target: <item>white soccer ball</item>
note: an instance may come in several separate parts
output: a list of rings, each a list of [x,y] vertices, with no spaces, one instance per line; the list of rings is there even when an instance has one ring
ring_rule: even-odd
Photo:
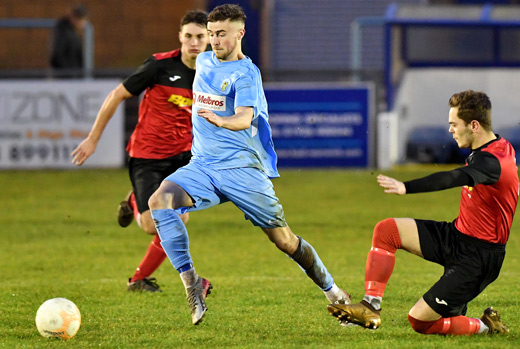
[[[35,319],[37,328],[40,334],[45,337],[53,337],[65,339],[73,338],[79,329],[81,322],[81,316],[78,307],[70,300],[63,298],[54,298],[46,301],[39,307]]]

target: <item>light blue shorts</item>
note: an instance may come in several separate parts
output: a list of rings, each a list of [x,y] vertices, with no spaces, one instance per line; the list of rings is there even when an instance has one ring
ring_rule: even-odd
[[[213,169],[192,161],[189,164],[179,169],[169,176],[165,180],[174,182],[183,188],[193,199],[194,205],[190,207],[181,207],[176,210],[180,213],[201,210],[229,201],[235,204],[255,226],[266,228],[287,227],[282,206],[275,194],[272,182],[264,172],[259,169],[250,167],[227,169]]]

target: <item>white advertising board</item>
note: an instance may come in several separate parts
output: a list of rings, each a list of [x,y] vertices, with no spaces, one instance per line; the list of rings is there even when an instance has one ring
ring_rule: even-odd
[[[473,68],[413,68],[405,71],[396,99],[394,111],[398,117],[398,123],[399,161],[406,160],[406,142],[415,128],[423,126],[443,126],[448,134],[448,126],[449,98],[455,93],[470,89],[484,92],[489,96],[492,106],[492,125],[495,132],[500,134],[505,130],[520,125],[519,111],[520,107],[520,98],[516,95],[520,89],[520,69],[514,68]]]
[[[0,169],[77,168],[72,162],[71,152],[88,134],[105,97],[121,82],[117,80],[0,80]],[[124,161],[123,118],[123,108],[120,106],[107,126],[94,154],[81,166],[98,168],[113,167],[121,167]]]

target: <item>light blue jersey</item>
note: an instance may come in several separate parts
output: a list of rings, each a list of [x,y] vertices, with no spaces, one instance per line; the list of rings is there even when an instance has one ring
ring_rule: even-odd
[[[204,166],[208,165],[215,169],[224,169],[248,167],[255,167],[261,169],[271,178],[279,176],[276,166],[277,158],[273,144],[270,126],[268,122],[268,111],[266,99],[263,90],[261,76],[259,70],[248,57],[237,61],[225,62],[220,62],[212,51],[198,54],[196,65],[196,74],[193,86],[193,104],[192,109],[193,133],[192,160]],[[247,130],[235,131],[217,127],[198,115],[198,109],[208,109],[220,116],[234,116],[236,107],[253,107],[254,114],[251,126]]]

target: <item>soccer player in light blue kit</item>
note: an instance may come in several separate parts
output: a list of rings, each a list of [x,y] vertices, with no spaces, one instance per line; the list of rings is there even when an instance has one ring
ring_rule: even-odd
[[[202,53],[198,56],[193,91],[192,117],[193,121],[193,137],[192,158],[190,163],[165,179],[159,188],[150,198],[149,205],[164,249],[172,264],[178,271],[185,286],[193,324],[201,323],[207,309],[203,295],[202,278],[197,275],[190,255],[188,233],[177,213],[205,209],[229,201],[233,202],[255,226],[259,226],[279,249],[289,255],[323,291],[330,302],[350,303],[349,296],[338,287],[311,245],[293,233],[286,222],[281,204],[276,196],[270,178],[279,177],[276,167],[277,158],[273,146],[267,111],[267,104],[263,90],[260,72],[250,59],[241,52],[241,41],[245,33],[245,14],[240,6],[227,4],[216,7],[208,16],[208,31],[213,51]]]

